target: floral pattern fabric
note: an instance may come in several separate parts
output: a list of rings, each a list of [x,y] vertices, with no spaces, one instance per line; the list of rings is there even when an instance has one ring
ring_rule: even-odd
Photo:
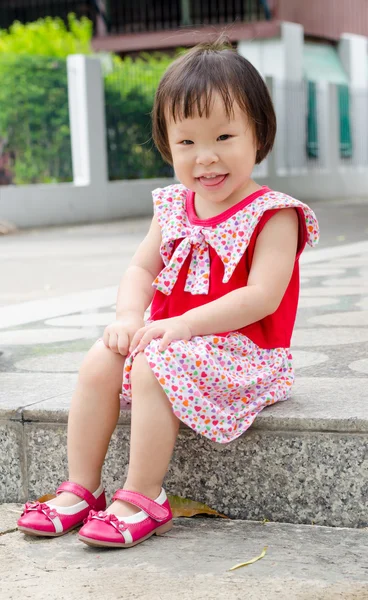
[[[233,333],[224,337],[211,335],[194,337],[189,341],[173,341],[164,353],[158,350],[160,340],[152,340],[144,351],[149,365],[172,405],[173,412],[179,419],[198,433],[217,443],[227,443],[238,437],[248,429],[260,411],[265,407],[288,398],[294,378],[291,355],[288,349],[261,349],[245,336],[239,333]],[[122,407],[129,405],[132,401],[130,376],[135,352],[125,362],[122,396]]]

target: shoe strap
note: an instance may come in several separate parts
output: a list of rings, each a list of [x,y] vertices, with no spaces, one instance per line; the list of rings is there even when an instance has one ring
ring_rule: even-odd
[[[159,522],[164,520],[169,517],[169,513],[168,509],[149,498],[139,493],[121,489],[120,489],[113,495],[113,500],[121,500],[132,504],[140,508],[150,516],[150,517]]]
[[[95,507],[97,500],[93,494],[81,485],[72,482],[66,481],[61,484],[56,491],[57,495],[63,492],[70,492],[78,496],[87,502],[91,509]]]

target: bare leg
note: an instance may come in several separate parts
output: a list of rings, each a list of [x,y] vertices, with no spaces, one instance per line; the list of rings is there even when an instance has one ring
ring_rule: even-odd
[[[68,448],[69,480],[83,486],[93,493],[100,486],[101,471],[112,433],[116,426],[120,411],[119,400],[123,374],[124,357],[113,352],[105,346],[102,341],[98,341],[89,351],[81,366],[77,386],[72,399],[68,422]],[[68,492],[64,492],[51,502],[56,505],[68,506],[81,501],[79,497]]]
[[[132,388],[132,407],[130,453],[130,459],[127,479],[123,487],[131,491],[136,491],[153,499],[157,498],[161,491],[162,483],[168,468],[177,437],[180,421],[173,413],[172,407],[167,397],[152,372],[143,353],[139,353],[133,363],[131,376]],[[125,516],[137,513],[140,509],[128,503],[116,500],[107,510],[119,516]]]

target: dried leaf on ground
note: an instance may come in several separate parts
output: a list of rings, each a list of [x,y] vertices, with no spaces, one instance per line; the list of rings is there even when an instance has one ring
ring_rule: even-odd
[[[229,570],[232,571],[239,568],[250,565],[256,562],[264,557],[266,553],[268,546],[264,547],[260,555],[259,556],[242,563],[240,563],[230,568]]]
[[[42,503],[47,502],[57,497],[56,496],[55,494],[46,494],[37,499],[38,502]]]
[[[172,511],[174,517],[191,517],[197,514],[205,514],[212,515],[227,519],[230,518],[224,515],[209,507],[205,504],[194,501],[190,499],[179,497],[181,496],[168,496],[168,498]]]

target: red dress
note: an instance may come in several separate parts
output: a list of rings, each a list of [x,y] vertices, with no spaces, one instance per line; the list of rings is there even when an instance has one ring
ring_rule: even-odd
[[[306,205],[286,195],[263,188],[214,218],[203,220],[197,218],[194,208],[194,194],[181,185],[174,185],[153,191],[155,213],[162,230],[161,255],[165,266],[154,283],[156,290],[151,309],[151,321],[180,315],[189,310],[212,301],[236,289],[246,286],[258,236],[267,222],[279,209],[295,207],[299,216],[299,243],[292,277],[279,307],[272,315],[235,332],[225,332],[173,342],[165,352],[158,352],[159,340],[153,340],[145,350],[149,364],[172,404],[175,415],[196,431],[217,442],[226,443],[239,436],[249,427],[260,410],[266,406],[288,398],[294,377],[289,346],[295,320],[299,293],[299,257],[307,242],[313,246],[318,240],[318,225],[313,211]],[[130,372],[135,353],[126,360],[123,385],[123,396],[130,402]]]

